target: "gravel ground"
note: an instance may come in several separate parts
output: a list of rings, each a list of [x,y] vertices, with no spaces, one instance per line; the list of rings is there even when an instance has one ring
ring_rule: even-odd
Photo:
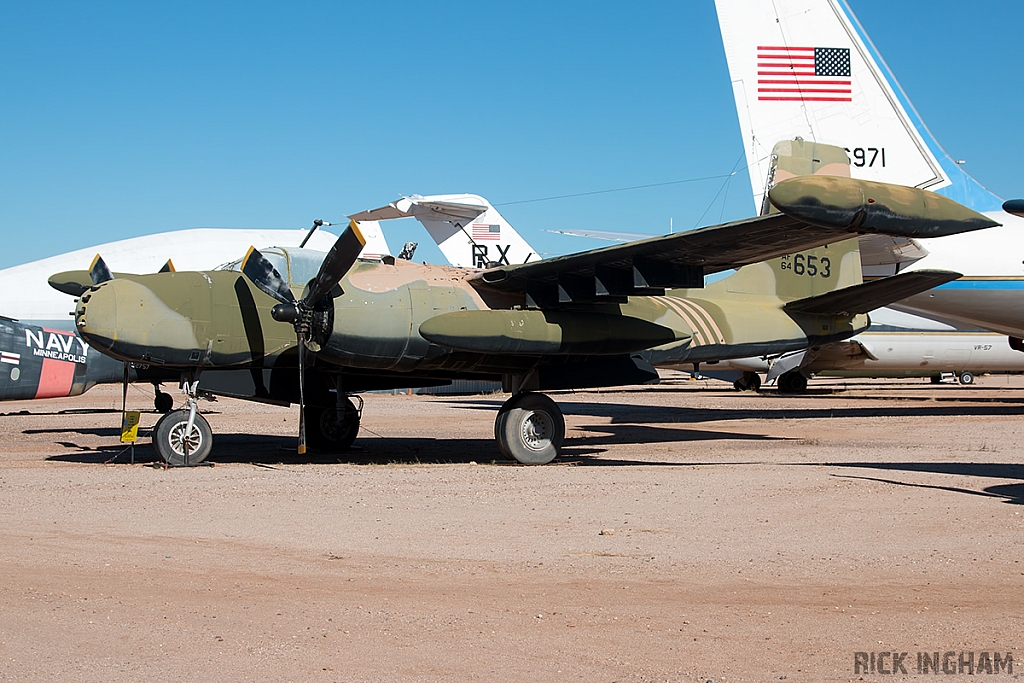
[[[1012,655],[1014,672],[984,677],[1010,681],[1024,673],[1024,518],[1024,464],[1024,378],[984,377],[973,387],[902,381],[816,381],[806,396],[737,394],[713,382],[675,381],[655,387],[556,395],[568,421],[565,453],[549,467],[519,467],[498,459],[491,422],[504,396],[450,397],[368,395],[356,451],[341,456],[294,455],[297,410],[225,400],[202,405],[216,436],[209,466],[170,471],[157,466],[144,438],[132,466],[118,451],[120,389],[102,386],[75,400],[0,403],[0,681],[507,681],[824,681],[917,679],[917,652]],[[908,652],[898,676],[855,672],[855,653]],[[128,403],[150,408],[152,393],[133,386]],[[144,432],[159,416],[143,414]]]

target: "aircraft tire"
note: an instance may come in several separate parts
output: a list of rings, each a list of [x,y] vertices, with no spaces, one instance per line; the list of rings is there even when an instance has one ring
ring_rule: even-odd
[[[154,400],[154,407],[157,412],[165,414],[170,412],[173,408],[173,397],[169,394],[156,389]]]
[[[761,384],[760,376],[756,372],[747,371],[734,381],[733,386],[736,391],[759,391]]]
[[[547,464],[557,456],[564,439],[565,427],[563,414],[555,402],[543,394],[528,392],[511,397],[501,408],[495,422],[495,433],[499,451],[522,464],[531,465]]]
[[[807,386],[807,378],[801,373],[797,371],[791,371],[782,374],[779,378],[778,383],[778,388],[781,393],[797,394],[806,392]]]
[[[168,413],[159,420],[153,430],[153,446],[160,458],[170,467],[193,466],[200,464],[207,458],[212,449],[212,431],[206,419],[200,413],[196,414],[188,441],[189,445],[189,452],[186,459],[184,437],[189,415],[189,410],[180,409]]]
[[[971,385],[975,383],[975,377],[973,373],[969,371],[965,371],[960,373],[958,377],[959,382],[963,385]]]
[[[338,411],[333,407],[307,406],[305,418],[308,444],[314,449],[324,452],[338,452],[348,450],[352,445],[358,434],[360,423],[360,415],[351,400],[346,397],[341,407],[341,416],[338,420]]]
[[[505,403],[499,411],[495,419],[494,428],[494,437],[500,453],[504,459],[511,461],[515,459],[506,449],[501,435],[505,432],[505,423],[508,412],[507,406],[508,402]]]

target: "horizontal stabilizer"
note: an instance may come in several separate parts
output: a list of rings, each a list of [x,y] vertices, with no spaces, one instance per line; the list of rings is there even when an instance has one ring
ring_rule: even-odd
[[[918,270],[832,291],[828,293],[790,302],[784,307],[787,312],[814,315],[826,315],[847,316],[869,312],[905,298],[918,294],[961,277],[960,273],[941,270]]]
[[[487,211],[490,207],[485,203],[442,201],[427,197],[414,196],[403,198],[385,206],[353,214],[349,218],[359,221],[370,220],[387,220],[433,214],[439,217],[452,218],[472,219]]]

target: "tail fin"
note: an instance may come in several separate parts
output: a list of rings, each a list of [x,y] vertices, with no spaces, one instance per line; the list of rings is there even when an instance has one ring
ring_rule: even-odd
[[[966,174],[935,140],[845,0],[715,0],[751,179],[755,207],[761,208],[772,148],[777,142],[797,137],[847,148],[853,161],[852,177],[930,189],[978,211],[999,210],[1002,201]]]
[[[737,294],[766,295],[775,296],[786,302],[818,296],[862,283],[862,270],[857,238],[851,238],[814,249],[759,263],[744,266],[728,277],[705,286],[705,291],[711,292],[717,290]]]
[[[836,290],[858,285],[862,282],[862,265],[859,239],[855,237],[808,251],[742,267],[733,275],[709,286],[724,288],[728,293],[773,294],[789,302],[825,295]],[[770,151],[763,185],[764,199],[761,209],[761,215],[778,212],[768,201],[767,193],[775,184],[796,176],[819,175],[850,177],[850,161],[843,149],[830,145],[805,141],[799,137],[793,140],[784,140],[775,144]]]
[[[391,253],[387,242],[378,222],[374,221],[359,222],[360,231],[366,240],[366,242],[359,254],[359,258],[364,259],[376,260],[388,255]]]
[[[384,207],[355,214],[349,217],[359,221],[376,221],[408,217],[414,217],[425,227],[449,262],[455,266],[481,268],[490,264],[505,265],[520,264],[539,257],[535,251],[486,199],[472,194],[442,195],[405,197]]]

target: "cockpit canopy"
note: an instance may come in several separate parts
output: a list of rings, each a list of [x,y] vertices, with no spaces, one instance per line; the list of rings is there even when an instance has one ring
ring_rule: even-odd
[[[287,248],[279,247],[269,247],[260,250],[261,254],[270,262],[282,277],[286,277],[290,285],[294,287],[303,287],[316,276],[322,263],[326,256],[326,252],[311,249],[291,247]],[[214,270],[240,272],[243,259],[239,259],[219,266]]]

